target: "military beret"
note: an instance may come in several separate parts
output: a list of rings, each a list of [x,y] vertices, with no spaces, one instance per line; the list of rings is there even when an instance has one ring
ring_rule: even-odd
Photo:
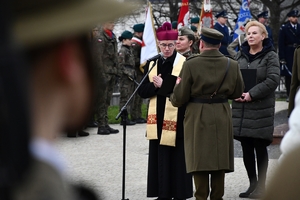
[[[141,24],[136,24],[133,26],[133,30],[136,32],[143,32],[144,30],[144,24],[140,23]]]
[[[219,44],[220,44],[222,39],[223,39],[224,35],[220,32],[215,29],[203,27],[201,30],[201,36],[200,34],[201,40],[202,40],[206,42],[214,45]]]
[[[194,35],[194,32],[189,28],[185,26],[181,27],[178,31],[178,36],[190,35]]]
[[[191,24],[191,29],[193,32],[197,32],[197,27],[192,25]]]
[[[126,39],[130,39],[134,36],[133,35],[130,31],[125,30],[123,33],[122,31],[121,38]]]
[[[173,29],[177,29],[178,23],[177,21],[173,21],[172,23],[172,27]]]
[[[257,18],[262,18],[262,17],[266,19],[268,19],[269,18],[268,13],[268,11],[265,11],[257,15]]]
[[[224,18],[228,18],[227,13],[227,12],[228,11],[224,10],[220,12],[215,15],[216,18],[223,17]]]
[[[298,11],[299,10],[294,10],[290,11],[287,15],[287,17],[293,17],[291,16],[295,17],[298,17],[299,16]]]
[[[191,23],[199,23],[200,18],[198,17],[193,17],[195,18],[191,18]]]

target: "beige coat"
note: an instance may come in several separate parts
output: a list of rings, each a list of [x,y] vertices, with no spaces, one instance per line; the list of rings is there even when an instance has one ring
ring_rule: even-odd
[[[187,104],[184,122],[184,135],[185,155],[187,168],[187,172],[224,170],[231,173],[234,169],[233,138],[233,132],[230,106],[228,102],[211,104],[205,103],[195,103],[189,102],[190,97],[207,98],[216,90],[224,76],[226,70],[228,59],[217,50],[209,50],[201,53],[200,55],[189,58],[184,64],[180,74],[181,82],[175,86],[174,91],[170,98],[173,105],[178,107]],[[230,67],[224,82],[215,98],[230,99],[234,99],[240,97],[243,91],[244,86],[238,63],[230,58]]]

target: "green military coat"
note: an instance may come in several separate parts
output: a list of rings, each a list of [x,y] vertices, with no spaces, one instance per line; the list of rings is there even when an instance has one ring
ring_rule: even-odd
[[[208,98],[217,88],[220,84],[225,74],[228,60],[230,60],[230,67],[224,82],[218,92],[215,98],[230,99],[234,99],[240,97],[244,88],[242,77],[237,62],[231,59],[227,58],[217,50],[207,50],[198,55],[187,59],[183,66],[182,70],[180,74],[181,82],[175,86],[173,93],[170,97],[172,105],[179,107],[187,103],[184,122],[184,137],[185,153],[187,172],[225,170],[225,172],[232,172],[234,168],[233,137],[233,132],[230,106],[228,102],[211,104],[205,103],[197,103],[189,102],[191,97],[204,98]]]

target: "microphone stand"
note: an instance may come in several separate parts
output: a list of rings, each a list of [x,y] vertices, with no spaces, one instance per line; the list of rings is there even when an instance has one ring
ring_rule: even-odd
[[[123,123],[123,160],[122,179],[122,199],[120,200],[128,200],[130,199],[125,199],[125,172],[126,154],[126,124],[128,117],[127,106],[136,93],[139,88],[144,81],[148,76],[151,71],[155,65],[157,61],[158,60],[155,60],[145,76],[144,76],[140,82],[137,87],[132,94],[125,104],[121,109],[115,119],[118,120],[120,117],[121,115],[121,120]],[[148,59],[146,65],[152,61]]]

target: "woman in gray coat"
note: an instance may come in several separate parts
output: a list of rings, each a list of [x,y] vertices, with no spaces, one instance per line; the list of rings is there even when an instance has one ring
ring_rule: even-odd
[[[239,194],[239,197],[259,198],[263,192],[265,187],[265,183],[268,164],[268,156],[267,147],[272,141],[274,125],[275,95],[275,90],[278,86],[280,77],[279,60],[274,48],[269,38],[265,26],[255,20],[246,24],[246,34],[247,40],[242,46],[236,57],[241,69],[256,69],[256,77],[250,77],[256,80],[256,85],[243,93],[241,97],[232,102],[232,107],[233,117],[234,137],[241,142],[243,153],[243,159],[250,183],[250,187],[246,191]],[[256,152],[258,171],[258,179],[256,174],[255,159],[255,154]],[[247,88],[247,83],[245,83],[245,88]]]

